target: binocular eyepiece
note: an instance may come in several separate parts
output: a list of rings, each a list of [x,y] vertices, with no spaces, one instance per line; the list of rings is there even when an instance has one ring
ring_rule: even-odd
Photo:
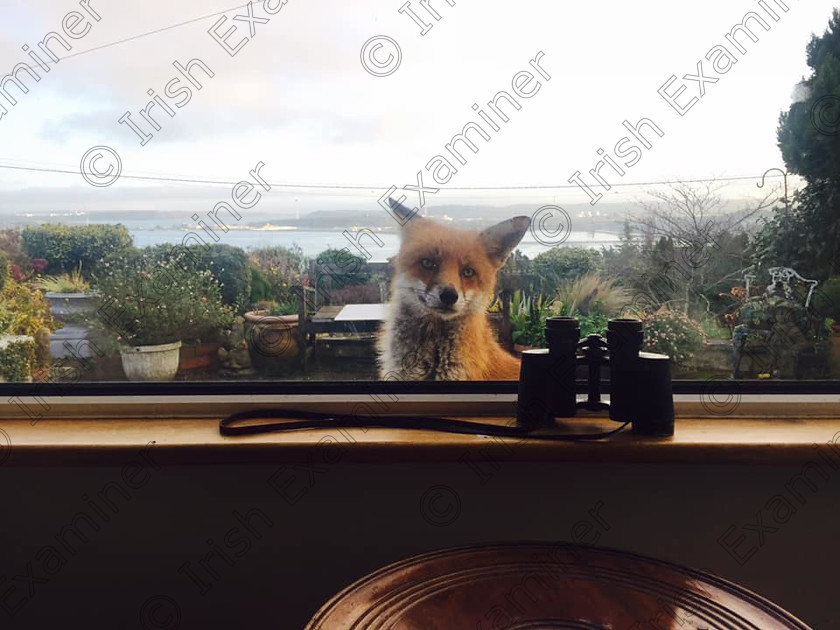
[[[517,408],[517,421],[520,426],[535,428],[552,425],[556,417],[573,417],[579,408],[593,411],[609,409],[609,418],[621,422],[631,422],[634,434],[652,436],[671,436],[674,431],[674,411],[670,369],[670,359],[667,355],[642,352],[643,336],[642,321],[635,319],[609,319],[606,339],[599,335],[591,335],[580,341],[580,321],[571,317],[551,317],[546,320],[545,333],[548,349],[527,350],[522,353]],[[577,368],[582,365],[588,366],[588,397],[580,402],[577,398]],[[610,402],[603,402],[600,397],[601,370],[609,367]]]

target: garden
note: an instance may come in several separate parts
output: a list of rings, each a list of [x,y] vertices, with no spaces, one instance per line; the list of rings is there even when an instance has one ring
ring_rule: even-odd
[[[46,225],[0,230],[0,380],[49,382],[145,380],[284,379],[376,379],[374,340],[388,296],[391,267],[386,263],[373,264],[345,249],[327,249],[310,259],[296,245],[245,250],[225,244],[135,247],[124,225]],[[670,355],[676,378],[815,379],[840,378],[840,223],[833,218],[836,185],[816,176],[791,198],[726,212],[716,185],[677,184],[651,193],[636,217],[630,211],[618,244],[598,250],[558,245],[530,259],[517,249],[500,271],[497,293],[487,313],[500,343],[513,353],[545,345],[544,320],[551,315],[577,316],[583,336],[604,333],[610,317],[637,317],[645,322],[644,350]],[[824,232],[808,234],[808,225],[828,225]]]
[[[44,225],[0,232],[0,379],[7,381],[68,382],[79,381],[261,379],[376,379],[374,327],[337,321],[335,316],[345,305],[380,305],[388,300],[389,265],[371,263],[344,250],[328,249],[310,260],[297,247],[278,246],[247,251],[227,245],[135,247],[123,225]],[[686,240],[650,233],[633,236],[629,227],[617,246],[600,250],[557,246],[531,259],[516,251],[500,273],[498,293],[488,312],[499,340],[512,352],[545,345],[544,320],[551,315],[575,316],[580,320],[582,336],[605,333],[608,318],[634,316],[645,321],[645,350],[669,354],[676,378],[838,378],[838,342],[840,335],[840,276],[810,282],[797,274],[781,283],[778,269],[758,263],[747,234],[723,228],[714,235],[714,256],[704,257],[702,265],[686,266],[687,252],[698,249]]]
[[[360,374],[352,353],[333,363],[328,355],[304,373],[301,358],[307,349],[300,318],[310,319],[321,307],[382,302],[387,266],[370,264],[341,250],[326,250],[310,261],[297,247],[270,247],[248,251],[222,244],[189,247],[160,245],[137,249],[123,225],[72,226],[53,224],[0,231],[0,382],[144,381],[275,378],[337,378],[343,368],[345,379]],[[376,377],[370,334],[363,358],[369,378]],[[335,344],[360,336],[340,330],[323,335]]]

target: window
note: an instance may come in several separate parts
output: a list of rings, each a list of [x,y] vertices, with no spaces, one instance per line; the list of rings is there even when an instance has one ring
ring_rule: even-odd
[[[744,392],[830,392],[840,375],[840,216],[836,205],[840,95],[833,51],[840,41],[840,17],[830,2],[685,4],[604,2],[568,6],[552,3],[367,2],[362,5],[271,0],[230,8],[223,3],[42,0],[4,9],[5,68],[0,68],[0,187],[0,380],[8,396],[97,392],[220,392],[362,391],[356,382],[388,381],[399,391],[515,392],[516,356],[528,347],[545,347],[544,322],[548,316],[577,316],[583,336],[604,332],[609,317],[637,317],[645,323],[645,349],[670,355],[679,391],[728,390],[736,380]]]

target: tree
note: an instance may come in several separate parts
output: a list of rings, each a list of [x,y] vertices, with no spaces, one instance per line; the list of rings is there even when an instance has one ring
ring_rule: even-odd
[[[784,265],[793,267],[808,277],[823,279],[833,274],[840,274],[840,10],[834,9],[827,29],[822,36],[813,36],[806,49],[807,61],[812,73],[797,86],[797,99],[786,112],[781,113],[777,132],[778,144],[788,170],[803,177],[808,184],[795,195],[790,213],[776,208],[774,218],[764,226],[753,247],[753,258],[758,266]]]
[[[750,253],[756,269],[764,269],[776,266],[792,267],[805,277],[822,280],[834,275],[840,275],[840,250],[837,245],[840,238],[836,210],[840,205],[840,188],[831,181],[814,181],[795,193],[790,212],[785,212],[781,209],[775,209],[772,216],[750,242]]]
[[[821,37],[813,36],[806,49],[807,63],[813,73],[797,86],[797,99],[786,112],[781,113],[777,133],[780,150],[789,171],[800,175],[810,182],[821,180],[837,180],[840,175],[840,143],[837,138],[840,133],[840,9],[834,9],[828,28]]]
[[[618,246],[603,247],[601,251],[604,259],[604,265],[607,276],[615,279],[624,286],[631,287],[640,274],[641,256],[641,245],[634,235],[629,221],[625,221],[622,233],[619,237]]]
[[[647,256],[647,267],[641,283],[646,286],[636,288],[649,289],[651,306],[670,301],[681,301],[684,313],[688,315],[693,303],[701,302],[704,311],[710,307],[708,292],[725,281],[740,277],[747,265],[743,250],[733,247],[733,239],[745,240],[743,234],[750,221],[762,210],[770,207],[769,194],[757,201],[749,202],[740,210],[728,211],[720,193],[721,185],[711,182],[696,184],[678,182],[670,185],[667,190],[648,192],[653,201],[639,203],[643,212],[631,219],[652,245],[645,249]]]

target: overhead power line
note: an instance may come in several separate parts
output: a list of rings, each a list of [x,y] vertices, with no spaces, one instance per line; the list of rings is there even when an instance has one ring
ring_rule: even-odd
[[[212,13],[211,13],[177,23],[162,27],[91,48],[66,55],[60,58],[60,61],[66,59],[86,54],[153,35],[214,17],[245,7],[246,5],[240,5]],[[55,65],[57,63],[47,59],[46,63]],[[258,5],[265,0],[254,0]]]
[[[761,175],[751,176],[684,179],[623,183],[614,184],[612,188],[664,185],[687,183],[705,183],[761,180]],[[203,179],[184,177],[173,177],[134,175],[122,173],[119,178],[136,180],[221,185],[227,185],[231,186],[237,184],[242,179]],[[276,183],[268,182],[273,187],[291,189],[358,190],[376,191],[389,189],[391,185],[364,185],[314,184]],[[529,185],[474,187],[440,187],[446,191],[477,191],[538,190],[578,189],[578,185],[570,184],[561,184],[557,185]],[[54,168],[7,165],[0,164],[0,169],[28,171],[62,174],[80,175],[80,170]]]

